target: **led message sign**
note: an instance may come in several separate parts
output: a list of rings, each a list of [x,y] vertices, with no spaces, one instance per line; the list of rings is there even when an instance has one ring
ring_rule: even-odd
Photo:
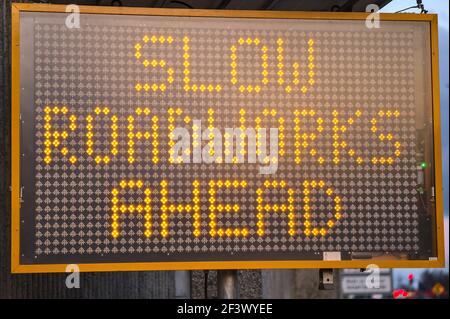
[[[437,88],[435,73],[435,21],[433,16],[383,15],[380,28],[367,28],[364,14],[339,16],[286,13],[184,11],[82,7],[79,28],[68,28],[63,6],[14,6],[13,55],[13,272],[64,271],[63,264],[80,264],[82,270],[101,270],[296,267],[363,267],[371,263],[387,266],[438,266],[442,261],[442,209],[441,202]]]

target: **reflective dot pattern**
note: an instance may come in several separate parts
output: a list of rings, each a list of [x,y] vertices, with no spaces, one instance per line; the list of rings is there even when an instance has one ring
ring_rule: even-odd
[[[416,128],[427,122],[414,94],[416,70],[415,61],[417,43],[427,34],[398,24],[376,30],[366,29],[362,21],[340,21],[317,25],[318,21],[258,19],[257,23],[236,19],[172,18],[114,16],[114,23],[104,17],[82,15],[81,29],[67,29],[59,19],[37,18],[34,23],[34,91],[33,136],[26,137],[33,147],[31,186],[34,194],[34,210],[21,212],[26,223],[31,223],[34,231],[30,253],[36,263],[69,260],[82,256],[86,262],[269,259],[309,259],[328,251],[415,254],[421,249],[419,215],[423,210],[420,203],[417,164],[424,156],[418,147]],[[202,130],[217,128],[225,135],[224,128],[278,128],[278,154],[269,154],[279,166],[275,174],[260,175],[259,167],[272,161],[268,154],[261,164],[239,163],[235,155],[231,164],[223,159],[233,151],[229,138],[224,140],[223,154],[209,153],[217,157],[213,163],[185,163],[182,156],[174,153],[173,130],[177,127],[185,128],[191,135],[191,147],[185,155],[192,157],[193,147],[207,147],[210,142],[198,140]],[[255,145],[246,138],[242,154],[247,155],[247,146],[255,146],[257,155],[261,155],[260,136],[256,136]],[[201,128],[193,120],[201,120]]]

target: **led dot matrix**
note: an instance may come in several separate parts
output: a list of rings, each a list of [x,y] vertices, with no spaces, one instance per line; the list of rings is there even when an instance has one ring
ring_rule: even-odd
[[[34,207],[23,205],[25,223],[34,230],[29,239],[32,260],[52,262],[77,256],[92,260],[100,256],[105,261],[180,261],[191,255],[200,260],[279,260],[321,258],[323,252],[335,252],[399,253],[415,256],[423,250],[420,215],[432,209],[421,205],[418,181],[417,165],[424,162],[423,173],[429,174],[432,161],[418,145],[424,140],[416,128],[432,122],[414,92],[416,75],[425,73],[414,61],[423,31],[390,25],[385,29],[371,33],[371,40],[363,44],[367,31],[361,21],[332,21],[318,29],[312,21],[258,19],[258,26],[239,19],[223,18],[215,20],[175,17],[116,16],[117,25],[106,25],[100,18],[85,15],[87,25],[73,31],[49,20],[35,19],[32,24],[34,49],[32,95],[33,112],[23,112],[26,123],[33,123],[32,133],[23,135],[33,147],[29,161],[31,169],[22,164],[21,173],[35,198]],[[278,129],[277,153],[267,153],[268,137],[260,129]],[[177,131],[180,127],[189,133],[188,149],[177,153]],[[214,159],[212,163],[194,162],[195,151],[199,147]],[[261,175],[259,168],[270,163],[277,164],[276,173]],[[262,162],[248,163],[249,149],[254,147]],[[239,128],[239,142],[226,128]],[[222,150],[213,148],[213,139],[222,139]],[[77,61],[77,72],[67,66],[67,61]],[[377,70],[371,78],[365,72],[372,68]],[[72,43],[71,50],[59,46],[63,43]],[[248,130],[255,130],[255,139],[249,138]],[[24,53],[30,44],[23,43]]]

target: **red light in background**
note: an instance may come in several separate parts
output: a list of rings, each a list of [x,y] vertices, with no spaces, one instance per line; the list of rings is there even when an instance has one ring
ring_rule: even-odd
[[[409,296],[409,292],[403,289],[398,289],[393,291],[393,298],[396,299],[403,297],[405,297],[405,298]]]

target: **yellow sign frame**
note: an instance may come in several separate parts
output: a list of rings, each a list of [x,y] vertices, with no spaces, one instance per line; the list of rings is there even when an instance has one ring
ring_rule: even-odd
[[[292,261],[214,261],[195,262],[150,262],[128,263],[101,263],[79,264],[80,271],[85,272],[110,271],[184,270],[205,269],[254,269],[277,268],[365,268],[371,264],[376,264],[382,268],[431,268],[444,267],[444,238],[442,172],[439,81],[438,46],[438,19],[436,14],[387,14],[380,14],[380,20],[391,21],[424,21],[430,23],[430,30],[432,86],[432,99],[434,130],[434,141],[436,217],[435,243],[437,256],[432,260],[415,260],[387,259],[381,256],[375,259],[332,261],[323,260],[317,261],[312,260]],[[11,273],[41,273],[66,272],[66,264],[50,264],[30,265],[20,264],[20,31],[20,12],[45,12],[64,13],[67,6],[61,5],[35,4],[22,4],[12,3],[12,71],[11,146]],[[283,19],[359,20],[366,20],[368,13],[297,12],[256,11],[167,9],[90,6],[79,6],[81,14],[147,15],[164,16],[217,17]]]

